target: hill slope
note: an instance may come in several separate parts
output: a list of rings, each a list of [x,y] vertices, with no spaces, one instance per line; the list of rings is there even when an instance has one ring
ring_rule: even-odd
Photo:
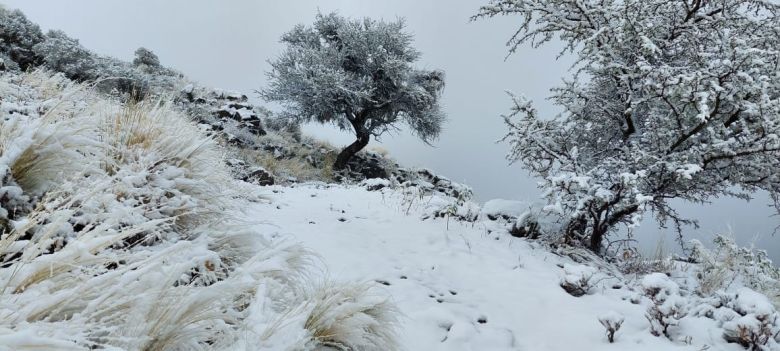
[[[575,250],[553,250],[540,244],[509,236],[501,223],[485,218],[473,223],[438,218],[420,219],[426,217],[435,198],[410,196],[401,188],[385,188],[372,192],[365,188],[316,183],[287,187],[272,186],[266,190],[270,201],[249,211],[257,218],[269,218],[268,223],[259,225],[261,231],[292,235],[321,256],[330,270],[330,276],[342,279],[372,281],[390,294],[402,313],[401,345],[410,350],[740,350],[738,344],[727,344],[723,336],[725,321],[739,316],[728,300],[740,297],[726,295],[716,302],[698,297],[693,293],[696,283],[691,276],[696,267],[680,262],[667,264],[667,275],[622,275],[615,267]],[[656,300],[674,300],[688,314],[668,329],[669,337],[652,335],[646,314]],[[609,344],[599,318],[612,312],[626,318],[614,344]],[[586,295],[573,297],[560,286],[572,277],[590,276]],[[656,285],[668,290],[669,297],[652,296],[646,291]],[[757,297],[755,304],[769,304],[764,297]],[[743,290],[743,299],[754,294]],[[593,267],[582,266],[575,259]]]

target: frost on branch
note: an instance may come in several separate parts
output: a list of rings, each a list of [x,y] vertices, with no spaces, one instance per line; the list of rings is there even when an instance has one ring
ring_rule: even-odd
[[[671,198],[703,203],[716,196],[735,196],[747,199],[753,191],[768,190],[776,200],[780,195],[780,66],[779,5],[766,1],[744,0],[702,1],[655,0],[646,1],[542,0],[494,0],[482,8],[475,18],[512,15],[521,17],[521,26],[508,42],[511,53],[525,42],[537,46],[558,37],[577,59],[572,80],[553,90],[552,102],[563,108],[563,113],[555,118],[539,116],[529,100],[513,96],[514,105],[505,119],[509,131],[504,140],[510,144],[509,161],[521,163],[542,181],[548,210],[562,215],[565,226],[565,239],[571,243],[581,243],[601,252],[603,239],[620,224],[636,226],[644,213],[651,210],[663,225],[669,221],[677,226],[696,223],[680,217],[668,203]]]

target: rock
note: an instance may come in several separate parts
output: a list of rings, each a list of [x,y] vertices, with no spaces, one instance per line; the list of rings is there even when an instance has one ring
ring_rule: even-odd
[[[229,133],[225,133],[225,137],[228,144],[236,145],[237,146],[242,146],[245,144],[244,143],[240,138],[235,135]]]
[[[369,178],[360,183],[369,191],[376,191],[390,186],[391,184],[389,180],[381,178]]]
[[[394,171],[393,176],[399,184],[410,184],[429,188],[430,191],[465,201],[470,199],[473,195],[471,188],[465,185],[452,181],[445,177],[437,175],[429,169],[419,169],[415,170],[399,168]]]
[[[242,160],[234,158],[229,159],[225,160],[225,163],[230,166],[236,168],[240,167],[244,167],[246,166],[246,162]]]
[[[195,101],[194,92],[194,85],[192,84],[188,84],[188,85],[184,87],[181,91],[184,95],[188,101],[193,102]]]
[[[389,179],[390,176],[384,166],[384,160],[379,156],[373,153],[359,153],[352,158],[347,164],[347,172],[343,172],[348,179],[359,181],[366,179],[380,178]]]
[[[267,170],[262,167],[251,167],[243,180],[247,182],[263,186],[272,185],[274,184],[274,177]]]

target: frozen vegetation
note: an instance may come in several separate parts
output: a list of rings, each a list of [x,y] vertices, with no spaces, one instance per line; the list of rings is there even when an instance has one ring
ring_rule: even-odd
[[[590,78],[567,83],[553,98],[568,110],[556,119],[538,117],[530,102],[518,96],[507,119],[510,160],[521,162],[543,181],[544,199],[528,203],[500,198],[476,204],[471,188],[429,170],[402,167],[380,150],[362,150],[361,139],[379,135],[403,120],[427,142],[438,134],[444,117],[438,105],[444,74],[410,68],[418,56],[401,21],[388,23],[321,14],[313,27],[298,26],[283,37],[289,49],[274,66],[275,84],[265,97],[291,103],[281,115],[251,103],[243,93],[204,87],[165,67],[153,52],[140,47],[132,64],[94,54],[60,31],[43,33],[20,12],[0,8],[0,350],[692,350],[780,350],[780,271],[762,250],[737,246],[727,235],[706,243],[686,240],[680,227],[683,255],[646,257],[614,235],[618,224],[635,225],[645,212],[684,225],[667,201],[675,197],[699,201],[721,195],[748,197],[753,190],[778,190],[778,6],[762,1],[574,1],[496,0],[481,9],[477,17],[514,14],[525,20],[509,44],[513,52],[524,41],[543,43],[558,34],[580,58],[578,72]],[[348,152],[302,134],[298,122],[310,120],[354,128],[359,146]]]

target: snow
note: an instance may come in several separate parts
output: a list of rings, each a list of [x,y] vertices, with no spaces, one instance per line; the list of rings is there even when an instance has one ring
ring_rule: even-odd
[[[529,210],[529,206],[526,202],[502,199],[493,199],[488,201],[483,205],[482,210],[483,215],[499,216],[503,215],[516,218],[520,217]]]
[[[572,344],[583,350],[701,350],[704,345],[710,345],[710,350],[742,350],[740,346],[725,343],[714,321],[704,318],[685,318],[679,326],[679,334],[692,336],[690,343],[650,335],[645,314],[650,302],[643,300],[637,304],[630,302],[636,294],[630,287],[612,288],[616,280],[554,253],[536,243],[488,230],[493,222],[481,221],[470,223],[437,218],[420,220],[430,198],[417,199],[410,204],[400,189],[386,188],[371,192],[362,187],[302,183],[293,187],[273,186],[262,189],[268,202],[255,205],[249,212],[250,218],[268,218],[268,223],[258,224],[258,231],[293,236],[319,255],[328,268],[328,275],[341,281],[372,281],[396,304],[401,313],[399,337],[402,350],[572,350]],[[568,294],[560,287],[561,277],[568,274],[578,276],[599,274],[599,279],[591,279],[592,293],[578,298]],[[609,344],[599,319],[605,316],[625,320],[613,344]],[[675,291],[676,283],[664,274],[649,274],[642,285]]]
[[[377,190],[383,188],[388,187],[392,184],[389,180],[381,178],[371,178],[370,179],[366,179],[360,183],[364,186],[369,190]]]
[[[760,316],[767,316],[772,314],[775,310],[773,306],[767,297],[748,288],[740,288],[737,293],[737,297],[735,300],[735,310],[742,314],[754,314]]]
[[[656,273],[647,274],[642,280],[642,286],[647,290],[657,290],[664,293],[668,295],[677,293],[679,288],[677,284],[670,280],[668,276],[662,273]]]
[[[601,321],[612,323],[622,323],[624,320],[624,316],[616,311],[611,310],[609,311],[604,313],[600,315],[599,315],[598,319]]]

